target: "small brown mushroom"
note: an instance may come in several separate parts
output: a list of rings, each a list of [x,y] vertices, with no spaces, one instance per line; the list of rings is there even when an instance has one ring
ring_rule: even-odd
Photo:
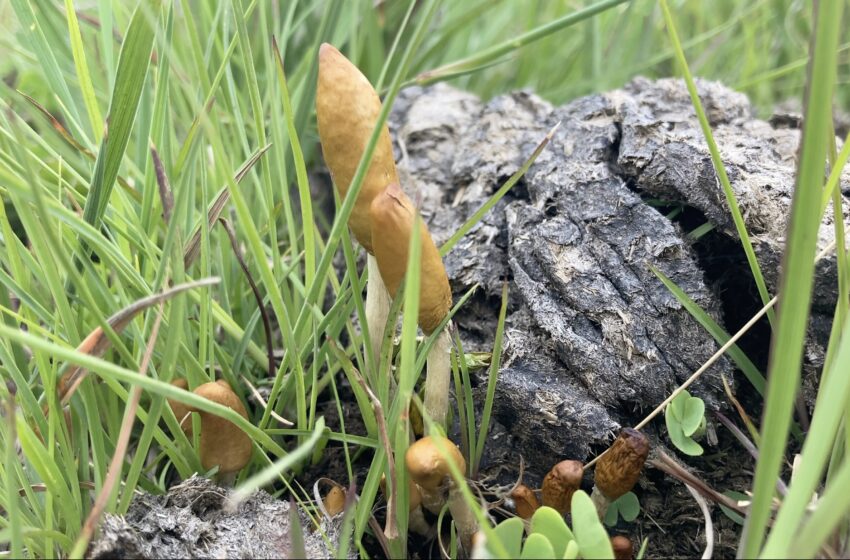
[[[563,514],[570,511],[573,494],[580,488],[583,475],[583,466],[580,461],[572,460],[565,460],[555,464],[544,479],[542,489],[543,504],[552,508]]]
[[[411,478],[421,489],[423,506],[437,514],[446,501],[458,532],[461,544],[468,554],[471,550],[472,537],[479,527],[473,513],[463,498],[460,488],[451,475],[449,464],[454,464],[460,472],[464,472],[466,468],[465,460],[456,445],[443,436],[427,436],[417,441],[409,447],[405,457],[405,463]]]
[[[420,286],[418,323],[428,336],[437,328],[449,312],[452,304],[452,295],[442,258],[425,225],[418,217],[418,213],[412,202],[396,183],[392,183],[372,201],[370,212],[374,234],[372,241],[378,268],[391,297],[396,296],[406,272],[409,248],[414,226],[418,220],[420,231]],[[424,402],[426,411],[433,421],[444,429],[448,410],[448,398],[450,379],[450,358],[451,340],[447,328],[440,335],[432,347],[428,356]]]
[[[200,445],[200,457],[203,468],[209,470],[218,465],[220,474],[225,475],[237,472],[249,462],[252,454],[252,442],[250,437],[238,427],[228,420],[190,406],[186,406],[187,412],[198,412],[201,422]],[[248,414],[243,404],[225,380],[202,384],[193,391],[197,395],[230,408],[247,420]]]
[[[516,512],[519,517],[526,520],[530,520],[534,513],[540,506],[539,502],[533,490],[523,484],[518,484],[511,493],[510,495],[514,502]]]
[[[641,432],[632,428],[624,428],[607,452],[600,459],[595,469],[594,480],[595,484],[591,495],[600,517],[604,517],[609,504],[631,490],[635,485],[649,453],[649,442],[645,435]]]
[[[633,549],[633,545],[631,541],[628,537],[621,535],[617,535],[610,538],[615,560],[631,560],[634,556]]]
[[[334,485],[323,499],[323,503],[325,510],[330,517],[333,517],[342,512],[345,506],[346,493],[341,487]]]

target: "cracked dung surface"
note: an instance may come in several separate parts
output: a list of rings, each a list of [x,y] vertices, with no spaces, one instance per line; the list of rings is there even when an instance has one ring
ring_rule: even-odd
[[[496,414],[528,462],[563,457],[583,459],[622,425],[634,424],[712,355],[718,345],[657,279],[651,268],[662,271],[722,325],[721,300],[706,280],[699,259],[682,229],[645,200],[651,198],[696,209],[719,235],[738,240],[688,95],[682,81],[636,79],[621,90],[581,98],[558,108],[525,91],[497,97],[485,104],[472,95],[443,85],[402,91],[390,118],[404,189],[417,200],[437,244],[445,241],[523,162],[555,122],[562,122],[552,141],[517,186],[445,257],[446,266],[456,298],[477,283],[482,289],[455,320],[471,346],[486,349],[491,347],[501,283],[508,279],[511,294],[503,365],[497,389]],[[748,98],[717,83],[698,80],[698,88],[770,290],[775,289],[794,177],[798,130],[773,127],[753,117]],[[827,257],[819,263],[807,357],[807,399],[813,395],[813,374],[819,369],[836,295],[835,258]],[[722,358],[691,389],[715,409],[723,399],[720,375],[733,379],[731,364]],[[820,248],[833,239],[832,211],[828,208],[819,236]],[[845,173],[842,190],[850,183]]]

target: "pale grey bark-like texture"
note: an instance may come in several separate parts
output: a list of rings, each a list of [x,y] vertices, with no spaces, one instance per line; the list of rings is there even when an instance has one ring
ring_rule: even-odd
[[[165,496],[136,495],[125,517],[106,514],[97,539],[90,545],[86,558],[293,558],[290,547],[290,502],[275,499],[260,490],[233,509],[228,502],[229,490],[216,485],[208,479],[195,476],[168,490]],[[321,558],[332,557],[336,551],[328,548],[322,533],[334,544],[338,542],[341,514],[332,520],[324,519],[320,531],[313,531],[307,517],[299,510],[307,558]]]
[[[638,79],[621,90],[583,98],[556,108],[530,93],[518,92],[483,103],[472,95],[441,85],[402,91],[390,119],[404,188],[417,201],[437,243],[445,241],[520,165],[555,122],[562,122],[551,143],[521,181],[446,257],[446,265],[456,298],[477,282],[482,289],[455,320],[469,343],[484,348],[492,346],[501,284],[508,280],[511,294],[505,352],[497,390],[495,417],[515,443],[514,451],[545,469],[561,457],[586,459],[592,447],[604,444],[619,426],[636,423],[713,354],[719,346],[654,275],[653,267],[667,275],[717,321],[723,324],[721,299],[707,283],[705,271],[687,234],[646,199],[697,209],[724,236],[735,238],[734,227],[685,87],[680,81]],[[799,131],[773,129],[768,123],[752,119],[747,98],[718,84],[699,81],[700,91],[770,285],[775,285],[794,175],[794,158]],[[722,358],[691,390],[716,408],[723,399],[721,374],[733,380],[732,365]],[[834,257],[821,263],[815,311],[826,312],[835,301]],[[822,244],[831,240],[831,217],[829,213],[820,234]],[[810,361],[817,367],[812,344]]]

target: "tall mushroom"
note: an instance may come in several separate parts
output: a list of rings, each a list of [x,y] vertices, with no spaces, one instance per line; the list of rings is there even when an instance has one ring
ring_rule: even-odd
[[[372,238],[374,252],[380,273],[391,297],[395,297],[406,271],[410,241],[418,214],[413,204],[397,183],[392,183],[372,201],[370,212],[374,234]],[[452,302],[452,296],[446,272],[438,250],[432,239],[424,222],[420,221],[420,264],[419,325],[427,335],[431,335],[449,312]],[[443,329],[428,355],[424,405],[426,411],[433,421],[445,430],[450,376],[450,357],[451,339],[447,329]]]
[[[461,543],[467,552],[472,550],[472,538],[478,528],[477,520],[463,497],[459,486],[451,475],[449,465],[453,463],[460,472],[465,472],[466,463],[459,449],[449,440],[441,436],[427,436],[412,444],[408,449],[405,456],[405,464],[412,481],[418,485],[421,491],[422,506],[434,513],[438,513],[446,501],[458,532]]]
[[[555,508],[560,514],[569,513],[573,494],[580,488],[583,475],[583,466],[580,461],[572,460],[565,460],[556,464],[543,479],[542,491],[543,505]]]
[[[316,99],[318,130],[324,158],[341,198],[345,197],[378,119],[382,106],[379,97],[366,77],[344,56],[333,46],[323,42],[319,51],[319,66]],[[372,201],[388,184],[399,182],[388,127],[383,125],[348,222],[354,236],[367,252],[368,280],[366,302],[366,319],[374,360],[373,369],[377,370],[384,329],[389,311],[389,298],[373,254],[372,230],[369,209]]]

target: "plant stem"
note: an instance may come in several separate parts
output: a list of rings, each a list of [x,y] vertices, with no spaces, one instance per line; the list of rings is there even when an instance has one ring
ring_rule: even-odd
[[[378,380],[379,368],[383,335],[391,304],[391,300],[377,265],[377,261],[374,255],[368,254],[367,259],[368,276],[365,308],[371,352],[369,355],[369,349],[363,349],[367,356],[368,366],[373,376],[372,380]]]

